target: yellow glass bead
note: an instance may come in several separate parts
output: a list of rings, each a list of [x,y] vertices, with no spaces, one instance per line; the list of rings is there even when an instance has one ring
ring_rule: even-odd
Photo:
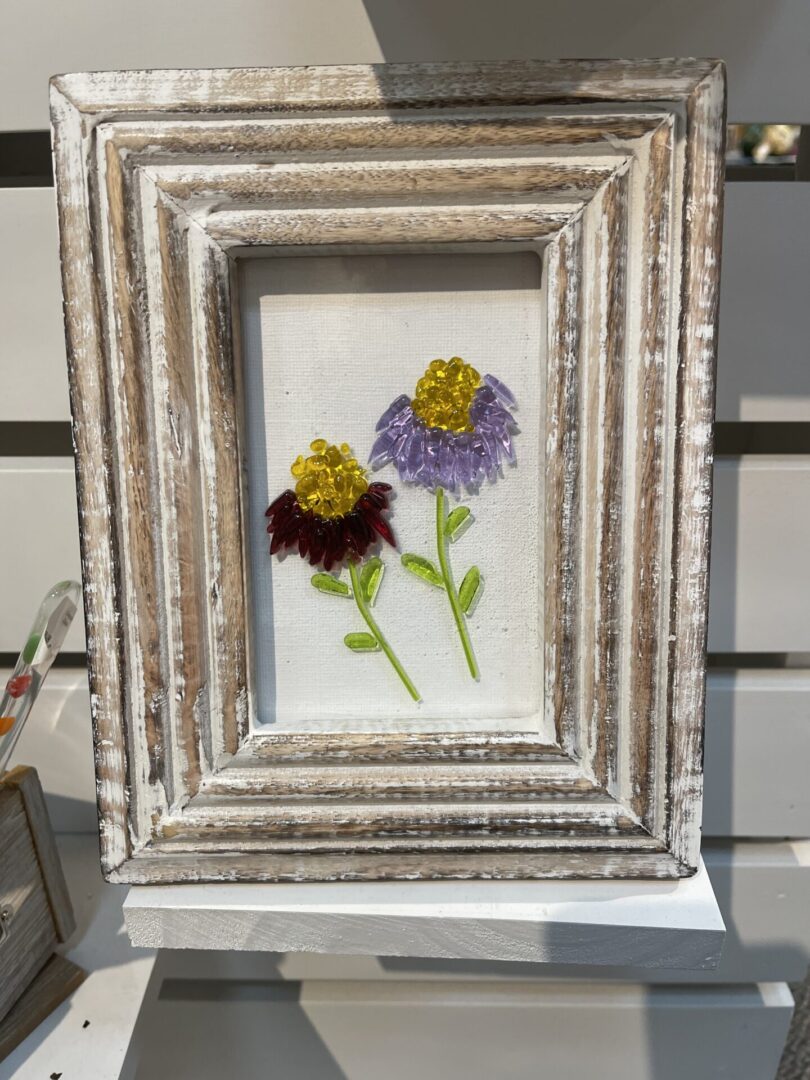
[[[325,439],[316,439],[309,445],[314,454],[306,458],[299,456],[291,467],[292,474],[298,481],[295,488],[298,503],[304,509],[326,518],[335,518],[351,512],[359,498],[368,488],[365,471],[351,454],[349,444],[329,445]]]
[[[457,432],[474,430],[469,419],[469,409],[476,391],[481,381],[479,373],[471,366],[458,357],[453,357],[449,362],[439,359],[432,361],[417,384],[415,394],[411,404],[414,412],[429,426]]]

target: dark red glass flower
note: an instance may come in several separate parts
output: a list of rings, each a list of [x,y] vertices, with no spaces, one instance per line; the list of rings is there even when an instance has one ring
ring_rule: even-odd
[[[265,513],[268,519],[267,532],[271,535],[270,554],[276,554],[285,549],[297,548],[299,555],[315,566],[322,564],[327,572],[348,558],[361,559],[380,537],[395,548],[396,542],[391,528],[384,516],[388,509],[390,484],[376,482],[369,485],[366,492],[359,496],[350,512],[340,516],[326,517],[302,508],[294,490],[288,489],[276,498]]]

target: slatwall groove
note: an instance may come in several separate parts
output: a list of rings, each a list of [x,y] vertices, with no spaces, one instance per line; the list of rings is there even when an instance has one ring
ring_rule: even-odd
[[[49,131],[32,131],[28,132],[0,132],[0,188],[11,187],[44,187],[53,186],[53,175],[51,154],[50,135]]]

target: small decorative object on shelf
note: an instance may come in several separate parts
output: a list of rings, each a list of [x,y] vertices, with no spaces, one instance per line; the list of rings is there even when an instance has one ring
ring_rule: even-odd
[[[299,456],[290,468],[297,485],[278,496],[266,511],[268,533],[272,534],[270,555],[294,548],[314,566],[322,565],[326,573],[315,573],[310,582],[321,593],[353,599],[369,631],[346,634],[344,644],[353,652],[382,651],[412,698],[420,701],[419,694],[371,613],[385,567],[379,557],[369,558],[358,572],[358,567],[370,548],[381,538],[395,548],[394,536],[385,518],[391,486],[384,483],[368,483],[365,471],[352,455],[348,445],[328,445],[325,439],[317,439],[309,445],[313,453],[306,458]],[[347,561],[352,586],[327,572]]]
[[[66,941],[75,930],[75,919],[36,769],[19,765],[0,776],[0,1062],[63,1001],[85,978],[84,970],[55,952],[57,945]]]
[[[14,747],[47,674],[61,647],[81,601],[81,587],[76,581],[64,581],[56,584],[44,598],[0,701],[0,777],[7,765]]]
[[[58,943],[66,941],[75,928],[74,917],[39,779],[34,768],[21,766],[5,771],[15,744],[37,696],[63,642],[80,603],[81,589],[75,581],[62,581],[46,594],[0,701],[0,1062],[83,981],[85,972],[53,951]]]
[[[728,164],[750,163],[756,165],[793,164],[796,160],[801,132],[801,125],[789,124],[730,124],[728,130],[727,158]]]
[[[491,374],[482,379],[477,371],[457,356],[448,361],[434,359],[418,383],[413,400],[404,395],[394,401],[377,423],[378,435],[371,452],[370,465],[378,469],[392,460],[404,482],[418,484],[435,493],[438,568],[425,557],[410,553],[402,554],[402,566],[427,583],[446,591],[471,677],[478,680],[479,670],[465,620],[481,590],[481,573],[476,566],[469,567],[459,587],[455,585],[448,557],[448,542],[457,539],[473,521],[468,507],[461,506],[446,512],[444,490],[477,492],[485,478],[494,483],[503,458],[514,466],[516,458],[511,439],[517,428],[512,412],[518,406],[510,390]]]

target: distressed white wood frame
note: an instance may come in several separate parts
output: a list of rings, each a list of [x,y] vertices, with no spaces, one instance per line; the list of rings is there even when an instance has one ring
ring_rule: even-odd
[[[717,61],[564,62],[77,74],[52,80],[52,117],[81,530],[103,868],[110,880],[135,882],[688,876],[698,868],[715,352],[724,137],[725,72]],[[280,254],[494,243],[534,249],[542,256],[547,298],[545,586],[545,709],[556,739],[519,732],[253,734],[239,390],[237,257],[257,244]]]

